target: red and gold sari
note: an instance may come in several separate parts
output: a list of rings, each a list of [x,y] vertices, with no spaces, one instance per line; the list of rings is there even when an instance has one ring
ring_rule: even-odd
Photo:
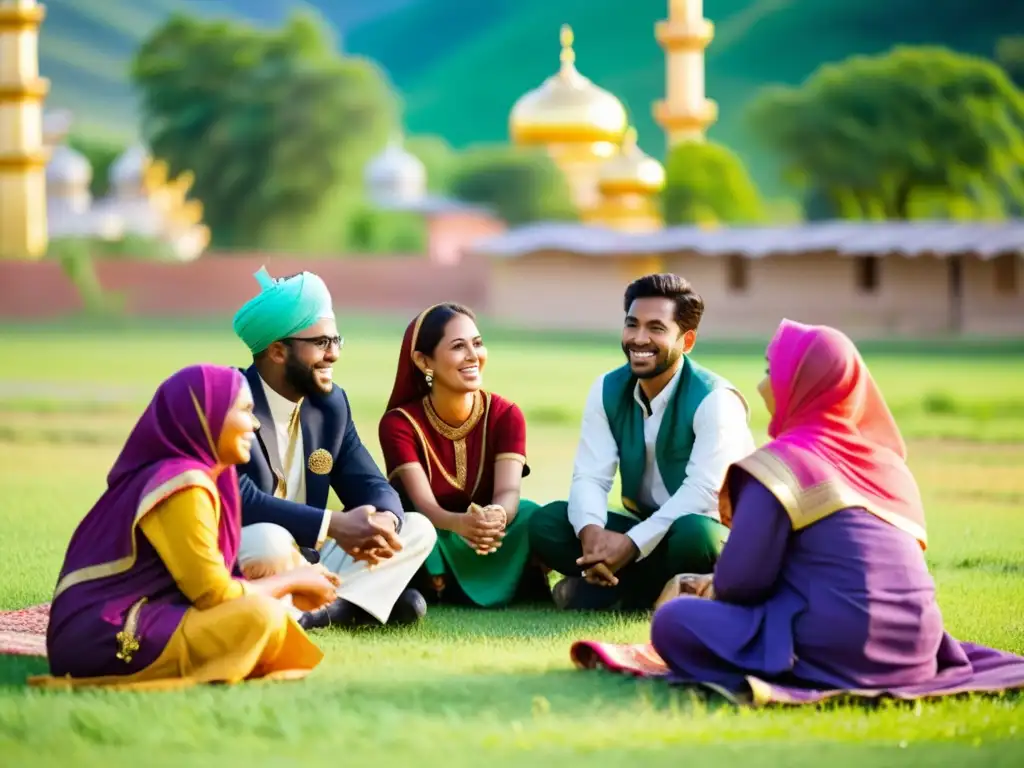
[[[524,477],[530,473],[526,463],[526,424],[521,409],[510,401],[492,393],[477,391],[470,418],[458,428],[445,423],[434,411],[423,373],[413,364],[412,353],[424,312],[409,325],[404,336],[394,387],[386,411],[379,424],[379,438],[389,480],[402,495],[407,509],[412,506],[400,482],[404,471],[416,465],[425,471],[437,503],[448,512],[466,512],[472,503],[485,506],[493,501],[496,462],[508,460],[522,462]],[[459,536],[450,531],[438,530],[438,543],[425,565],[431,575],[442,579],[453,576],[464,593],[474,604],[489,607],[506,604],[514,595],[529,558],[527,528],[529,514],[538,506],[532,502],[520,499],[518,511],[507,529],[500,549],[487,555],[479,555]]]
[[[520,461],[525,465],[525,419],[516,404],[490,393],[478,392],[470,419],[460,427],[452,427],[439,418],[427,395],[389,410],[380,422],[380,438],[389,480],[393,480],[411,465],[421,466],[425,471],[438,504],[448,510],[463,511],[473,502],[483,506],[491,503],[493,497],[495,462],[508,459]]]

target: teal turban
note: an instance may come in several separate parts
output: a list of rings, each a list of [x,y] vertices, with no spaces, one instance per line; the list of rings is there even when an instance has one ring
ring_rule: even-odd
[[[233,321],[234,332],[249,348],[254,356],[266,349],[271,343],[293,335],[316,323],[320,318],[334,318],[331,296],[323,280],[315,274],[304,272],[288,278],[274,280],[263,266],[255,275],[262,291],[238,310]]]

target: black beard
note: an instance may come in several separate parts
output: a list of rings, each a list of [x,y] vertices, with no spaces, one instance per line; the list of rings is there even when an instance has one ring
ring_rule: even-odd
[[[651,379],[660,375],[673,367],[683,354],[681,349],[671,347],[667,349],[656,348],[655,360],[655,364],[652,370],[648,372],[638,373],[631,368],[638,379]],[[622,344],[622,349],[627,359],[631,364],[630,349],[626,344]]]
[[[319,382],[315,375],[314,367],[305,365],[292,354],[289,354],[285,364],[284,375],[285,381],[303,397],[328,394],[333,386],[333,382],[329,382],[326,387]]]

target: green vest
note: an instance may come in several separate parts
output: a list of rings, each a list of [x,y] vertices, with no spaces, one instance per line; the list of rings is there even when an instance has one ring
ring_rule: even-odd
[[[697,408],[709,393],[720,386],[734,389],[730,383],[685,356],[679,380],[666,406],[656,441],[656,460],[659,471],[669,493],[674,494],[686,479],[686,469],[695,439],[693,420]],[[642,407],[634,396],[637,379],[627,364],[605,375],[603,382],[603,406],[619,452],[619,466],[623,507],[645,520],[654,512],[639,501],[639,493],[646,465],[646,448]]]

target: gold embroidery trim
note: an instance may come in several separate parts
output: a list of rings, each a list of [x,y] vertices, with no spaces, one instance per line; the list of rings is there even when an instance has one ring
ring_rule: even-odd
[[[453,441],[454,445],[456,466],[454,476],[446,468],[431,446],[419,423],[410,413],[401,408],[393,409],[403,415],[410,423],[417,434],[427,461],[428,481],[432,479],[431,464],[435,465],[447,483],[458,490],[465,491],[468,472],[468,457],[466,444],[464,439]],[[487,420],[484,418],[480,464],[473,488],[474,493],[482,479],[484,458],[486,453]],[[482,398],[478,398],[481,413],[475,417],[472,414],[469,421],[477,422],[489,413],[490,397],[485,393]],[[402,468],[398,467],[391,473],[391,477]],[[479,409],[474,404],[474,414]],[[427,410],[428,418],[431,411]]]
[[[410,423],[417,435],[426,458],[426,469],[428,477],[428,481],[432,482],[432,463],[431,458],[443,470],[441,465],[420,426],[414,417],[402,408],[393,409],[406,418]],[[446,474],[446,480],[450,477]]]
[[[396,476],[405,470],[414,467],[418,467],[422,468],[422,465],[418,462],[408,462],[394,468],[388,475],[387,478],[389,482]]]
[[[284,458],[283,477],[280,472],[274,471],[278,481],[275,487],[273,495],[283,499],[287,499],[287,480],[290,476],[298,441],[301,431],[300,409],[304,398],[300,398],[290,416],[288,426],[288,441]]]
[[[127,664],[131,663],[134,653],[140,649],[140,638],[137,633],[138,619],[142,606],[147,602],[147,598],[143,597],[130,606],[127,612],[123,629],[116,634],[116,640],[118,644],[118,650],[116,654],[116,658],[123,661]]]
[[[434,458],[438,463],[439,468],[446,480],[457,489],[465,491],[467,483],[468,469],[468,458],[466,438],[479,423],[484,411],[484,400],[478,391],[474,396],[473,404],[469,418],[460,427],[453,427],[442,420],[436,412],[428,395],[422,399],[424,410],[431,428],[442,437],[452,442],[455,459],[455,474],[454,478],[440,462],[435,453]]]
[[[525,456],[521,454],[512,452],[506,452],[502,453],[496,454],[495,461],[510,460],[516,461],[525,465],[527,461]]]
[[[420,329],[425,318],[430,311],[440,305],[438,304],[434,304],[422,311],[417,317],[414,326],[410,342],[410,359],[414,361],[414,355]]]
[[[217,451],[217,447],[212,435],[210,427],[204,411],[194,391],[190,386],[189,392],[198,418],[212,456],[218,460]]]
[[[477,425],[484,412],[484,399],[478,391],[474,395],[474,400],[470,415],[466,421],[458,427],[453,427],[442,420],[434,408],[429,396],[423,398],[424,411],[433,429],[448,440],[455,442],[463,441]]]
[[[484,393],[483,396],[484,403],[482,419],[483,419],[483,431],[481,437],[481,445],[477,476],[472,490],[470,494],[471,499],[475,495],[482,479],[487,449],[487,434],[489,418],[489,412],[491,401],[490,393]]]
[[[927,549],[927,534],[923,527],[892,511],[879,508],[847,485],[838,481],[827,481],[804,490],[787,464],[767,450],[761,449],[736,463],[766,487],[785,509],[795,531],[805,528],[843,509],[851,507],[861,507],[877,517],[914,537],[923,549]]]
[[[136,511],[132,524],[132,550],[130,554],[120,559],[85,567],[69,573],[60,581],[55,589],[54,598],[71,587],[78,584],[123,573],[133,566],[137,557],[137,549],[135,530],[141,520],[157,506],[175,493],[191,487],[200,487],[207,491],[213,502],[216,515],[220,517],[220,500],[219,493],[211,477],[205,472],[196,469],[187,471],[168,480],[143,497]]]

